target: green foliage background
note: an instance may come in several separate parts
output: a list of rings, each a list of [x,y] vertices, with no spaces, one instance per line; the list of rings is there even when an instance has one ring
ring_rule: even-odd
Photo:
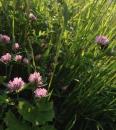
[[[116,18],[116,2],[108,0],[0,0],[0,33],[9,35],[11,38],[11,44],[18,42],[21,44],[21,49],[20,54],[28,57],[31,63],[27,66],[13,62],[8,65],[6,71],[4,66],[0,62],[0,84],[4,84],[12,77],[17,74],[23,77],[27,80],[27,74],[35,70],[40,71],[42,74],[47,85],[50,95],[49,100],[54,101],[55,122],[52,122],[58,130],[115,130],[116,128],[116,56],[116,28],[115,24]],[[1,130],[6,126],[9,127],[5,130],[12,130],[16,129],[23,130],[30,129],[35,120],[40,121],[43,126],[39,128],[34,127],[35,130],[54,130],[53,126],[48,126],[49,123],[43,125],[44,122],[51,121],[53,118],[53,109],[51,113],[51,106],[49,112],[46,112],[46,116],[41,115],[33,118],[33,113],[39,113],[38,109],[32,105],[33,101],[28,104],[27,102],[18,100],[19,104],[15,106],[16,112],[22,116],[19,120],[14,114],[12,107],[8,107],[9,101],[9,96],[1,88],[0,93],[0,104],[4,105],[4,107],[0,105],[3,114],[0,115],[0,120],[2,120],[0,127]],[[94,42],[97,35],[104,35],[108,37],[110,41],[108,48],[103,49]],[[11,45],[5,46],[0,43],[0,55],[7,51],[14,53],[9,49]],[[37,18],[37,21],[31,23],[28,16],[31,11]],[[27,114],[27,108],[30,108],[32,115]],[[40,55],[39,61],[35,59],[35,55]],[[23,105],[27,107],[22,109]],[[50,108],[45,106],[44,108]]]

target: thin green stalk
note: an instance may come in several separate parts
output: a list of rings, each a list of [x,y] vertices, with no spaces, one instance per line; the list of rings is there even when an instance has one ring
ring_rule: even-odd
[[[13,0],[13,10],[12,23],[12,37],[14,43],[15,41],[15,0]]]
[[[31,50],[32,62],[35,72],[36,70],[36,66],[34,56],[34,52],[32,46],[32,45],[29,41],[29,45]]]

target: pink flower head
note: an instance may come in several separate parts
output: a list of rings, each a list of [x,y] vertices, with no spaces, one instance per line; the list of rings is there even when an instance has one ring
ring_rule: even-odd
[[[4,63],[6,64],[11,61],[11,57],[10,53],[6,53],[5,55],[1,56],[0,60]]]
[[[15,51],[19,49],[20,47],[18,43],[15,43],[12,47],[13,50]]]
[[[17,91],[21,90],[24,86],[25,83],[24,82],[22,79],[23,78],[18,77],[20,78],[17,77],[12,80],[14,81],[9,81],[8,86],[8,88],[10,92]]]
[[[35,72],[32,74],[30,74],[29,78],[29,82],[33,83],[37,83],[38,85],[42,85],[42,77],[41,77],[39,72]]]
[[[20,62],[22,61],[22,56],[20,55],[16,55],[15,57],[15,61]]]
[[[37,20],[37,17],[32,13],[29,14],[29,19],[33,21]]]
[[[26,58],[24,58],[23,61],[23,63],[28,64],[29,64],[29,60]]]
[[[34,91],[35,97],[36,97],[40,98],[45,97],[48,95],[48,91],[44,88],[38,88]]]
[[[6,35],[2,35],[1,33],[0,38],[0,42],[7,43],[11,42],[10,41],[10,37]]]
[[[109,41],[107,37],[105,36],[100,36],[102,35],[96,37],[96,43],[100,44],[101,45],[105,45],[103,46],[108,45]]]

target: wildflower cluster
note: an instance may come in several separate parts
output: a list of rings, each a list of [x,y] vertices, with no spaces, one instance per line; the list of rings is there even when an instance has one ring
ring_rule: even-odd
[[[39,72],[35,72],[32,74],[30,74],[29,78],[29,82],[32,83],[37,83],[37,85],[38,85],[36,90],[34,91],[35,97],[41,98],[42,97],[46,97],[47,95],[47,90],[41,86],[39,86],[43,84],[42,79],[42,77],[41,77]],[[25,84],[25,83],[22,79],[21,77],[15,77],[12,81],[10,80],[8,84],[8,88],[10,92],[14,92],[14,91],[18,92],[24,88]]]
[[[10,37],[9,36],[0,34],[0,42],[4,43],[5,44],[9,43],[10,41]]]
[[[108,45],[109,41],[109,39],[105,36],[99,35],[101,36],[97,36],[96,39],[96,43],[100,44],[100,45],[104,46]]]
[[[19,78],[17,77],[12,80],[14,81],[9,81],[8,86],[9,91],[11,92],[15,91],[19,91],[19,90],[23,89],[25,83],[24,82],[20,76]]]
[[[13,44],[11,49],[15,52],[15,54],[11,54],[8,52],[7,52],[3,55],[1,56],[0,61],[5,64],[7,64],[11,62],[13,59],[16,62],[23,63],[28,65],[30,63],[28,58],[24,57],[18,53],[20,49],[21,48],[19,42],[18,44],[17,42]],[[35,72],[31,74],[30,73],[29,79],[28,77],[29,82],[37,86],[37,89],[34,91],[35,97],[41,98],[42,97],[46,97],[48,93],[46,89],[41,86],[43,86],[43,82],[42,77],[39,72]],[[15,77],[14,79],[9,81],[8,85],[7,85],[10,92],[17,92],[21,91],[24,87],[26,83],[25,83],[21,77]],[[5,44],[9,44],[11,39],[8,35],[6,35],[0,34],[0,43],[4,44],[5,46]],[[32,21],[36,21],[37,19],[37,17],[32,13],[29,14],[29,19]]]
[[[29,60],[26,58],[24,57],[23,59],[23,56],[18,54],[14,55],[14,56],[8,52],[6,53],[5,54],[1,56],[0,61],[6,64],[7,64],[11,61],[13,60],[17,62],[23,62],[27,64],[29,63]],[[5,43],[9,43],[10,41],[10,37],[6,35],[2,35],[1,33],[0,38],[0,42],[4,44]],[[13,43],[12,49],[13,51],[17,51],[18,52],[20,48],[20,44],[19,43],[15,43],[14,45]]]

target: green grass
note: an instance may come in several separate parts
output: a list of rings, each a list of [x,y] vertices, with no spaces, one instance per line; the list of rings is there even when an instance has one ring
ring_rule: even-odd
[[[116,38],[116,28],[115,24],[116,18],[116,4],[115,0],[111,2],[107,0],[19,0],[21,1],[13,0],[0,0],[0,33],[8,34],[12,38],[12,43],[17,42],[21,44],[22,49],[20,53],[26,56],[30,59],[31,63],[26,69],[26,71],[19,71],[25,75],[30,72],[36,70],[41,72],[47,84],[48,89],[51,94],[50,100],[57,99],[55,104],[56,119],[56,125],[59,130],[63,129],[64,130],[116,130],[116,69]],[[95,43],[95,39],[97,35],[104,35],[108,37],[110,41],[108,48],[102,49]],[[31,23],[28,18],[29,12],[33,12],[37,17],[37,21]],[[34,57],[38,54],[42,56],[37,62]],[[61,100],[58,105],[57,100]],[[0,50],[0,54],[3,52]],[[66,87],[66,90],[62,89]],[[9,50],[11,53],[13,52]]]

